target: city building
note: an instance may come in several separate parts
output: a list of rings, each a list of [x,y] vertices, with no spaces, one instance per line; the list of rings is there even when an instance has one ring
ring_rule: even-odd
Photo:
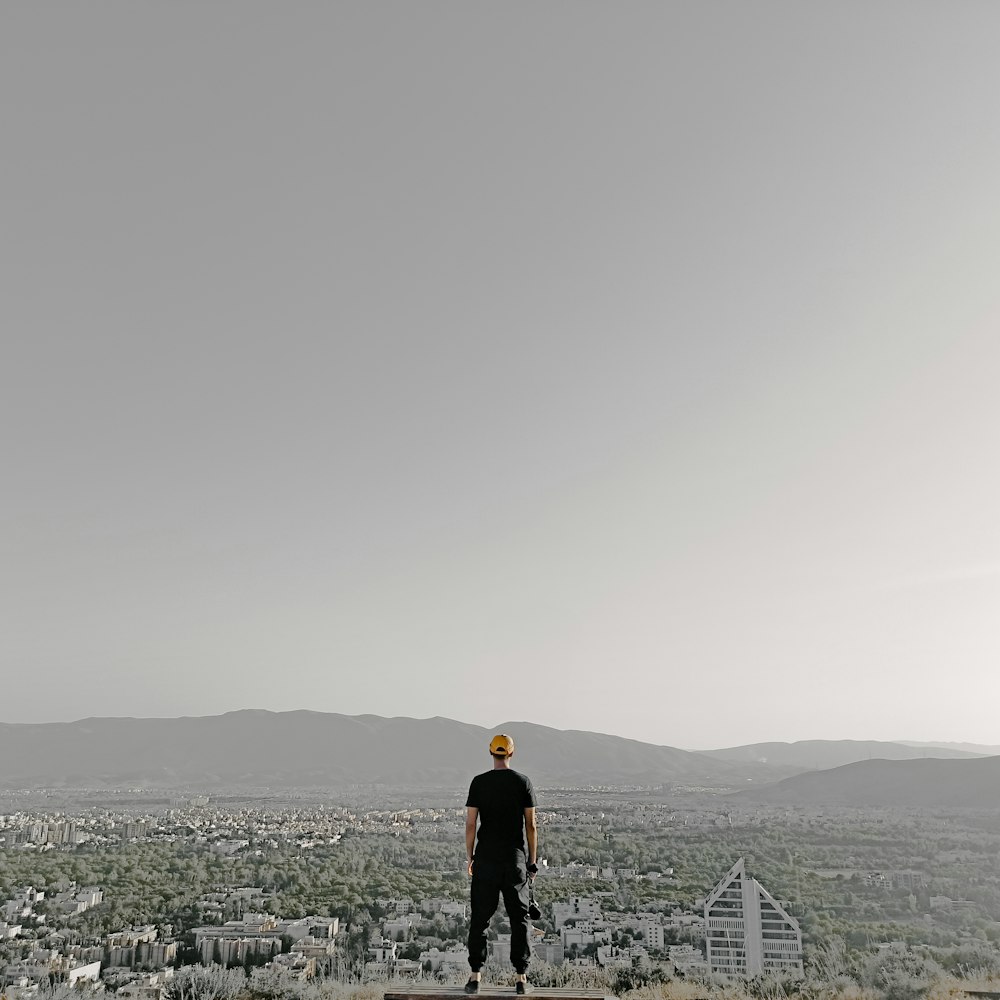
[[[751,977],[767,972],[783,972],[802,973],[802,940],[799,925],[759,882],[745,874],[744,859],[740,858],[710,894],[705,903],[707,962],[712,973],[735,977]]]
[[[531,946],[534,957],[540,961],[552,965],[562,965],[565,959],[565,951],[562,942],[559,938],[545,938],[539,941],[535,941]]]
[[[573,896],[564,902],[553,902],[553,922],[557,929],[569,921],[583,921],[601,918],[601,910],[599,901],[595,898],[583,896]]]
[[[700,950],[689,944],[677,944],[669,946],[668,953],[670,961],[673,965],[676,973],[682,976],[693,974],[701,974],[708,971],[708,967]]]
[[[463,947],[455,947],[445,951],[440,951],[436,946],[431,949],[421,952],[419,958],[421,965],[433,972],[440,972],[444,975],[458,974],[468,970],[468,950]]]

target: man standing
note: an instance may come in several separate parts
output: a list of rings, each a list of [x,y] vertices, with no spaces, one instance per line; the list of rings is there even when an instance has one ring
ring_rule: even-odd
[[[529,925],[529,883],[537,874],[537,829],[535,816],[536,798],[530,779],[509,767],[514,751],[514,742],[507,734],[498,734],[491,741],[489,751],[493,759],[493,769],[472,778],[466,805],[466,846],[471,888],[471,913],[468,943],[471,976],[465,988],[466,993],[477,994],[487,954],[487,930],[502,894],[511,929],[511,961],[516,974],[516,994],[523,995],[529,992],[526,973],[531,954],[528,941]]]

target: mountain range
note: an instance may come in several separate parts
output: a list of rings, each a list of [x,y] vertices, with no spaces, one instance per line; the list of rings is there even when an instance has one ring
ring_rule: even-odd
[[[1000,755],[1000,745],[989,745],[960,742],[918,742],[901,740],[895,742],[912,747],[926,749],[958,750],[985,756],[993,756]]]
[[[493,732],[510,731],[517,743],[515,766],[523,766],[538,786],[665,785],[700,785],[723,791],[754,785],[754,795],[778,802],[856,801],[861,805],[897,795],[880,765],[898,762],[914,765],[902,782],[921,803],[939,793],[911,791],[926,773],[928,786],[942,791],[934,764],[955,764],[954,774],[980,774],[971,767],[981,760],[964,750],[857,741],[806,741],[798,743],[767,743],[697,752],[591,732],[565,731],[526,722],[506,722],[490,729],[443,718],[418,719],[297,711],[244,710],[215,716],[168,719],[92,718],[70,723],[0,724],[0,786],[108,786],[197,787],[206,789],[381,784],[403,787],[464,787],[472,773],[490,767],[486,748]],[[844,778],[836,777],[846,763],[855,768]]]
[[[0,784],[19,787],[42,784],[150,784],[164,786],[194,785],[203,787],[380,784],[418,787],[466,784],[471,774],[491,766],[487,748],[494,731],[515,733],[519,758],[537,783],[549,785],[650,784],[679,781],[725,786],[745,780],[746,768],[692,752],[597,733],[558,730],[524,722],[506,722],[491,730],[439,717],[424,720],[345,715],[307,711],[283,712],[245,710],[217,716],[170,719],[94,718],[71,723],[0,724]]]
[[[799,774],[768,787],[749,789],[737,793],[734,798],[774,804],[859,807],[890,806],[913,808],[975,808],[997,810],[1000,806],[1000,756],[966,759],[866,760],[827,770]]]
[[[765,763],[802,770],[817,770],[837,767],[850,763],[873,759],[898,760],[925,758],[973,758],[983,755],[957,748],[934,746],[918,746],[910,744],[877,741],[831,740],[812,740],[790,743],[768,742],[703,752],[716,759],[737,763]]]

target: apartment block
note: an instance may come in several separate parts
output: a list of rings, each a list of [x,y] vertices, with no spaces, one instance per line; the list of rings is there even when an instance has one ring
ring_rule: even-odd
[[[745,873],[744,859],[740,858],[707,898],[705,905],[707,960],[711,972],[727,976],[750,978],[765,972],[783,972],[802,973],[802,940],[799,925],[756,879],[750,877]]]

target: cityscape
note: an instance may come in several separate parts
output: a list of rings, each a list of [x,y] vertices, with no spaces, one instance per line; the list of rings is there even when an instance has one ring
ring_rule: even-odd
[[[144,1000],[173,1000],[213,969],[265,987],[362,989],[373,984],[462,982],[468,969],[469,896],[461,849],[464,820],[460,790],[361,785],[332,794],[313,788],[203,790],[105,786],[7,788],[0,796],[0,965],[7,1000],[45,995],[53,990],[109,991]],[[876,991],[903,975],[912,990],[948,981],[974,987],[1000,972],[1000,826],[996,809],[798,806],[754,802],[736,790],[668,782],[653,786],[540,787],[538,900],[542,911],[531,932],[531,980],[541,985],[577,984],[619,994],[654,984],[667,991],[688,982],[709,990],[771,979],[794,991],[837,981]],[[501,983],[510,977],[510,928],[502,914],[492,921],[486,975]]]

